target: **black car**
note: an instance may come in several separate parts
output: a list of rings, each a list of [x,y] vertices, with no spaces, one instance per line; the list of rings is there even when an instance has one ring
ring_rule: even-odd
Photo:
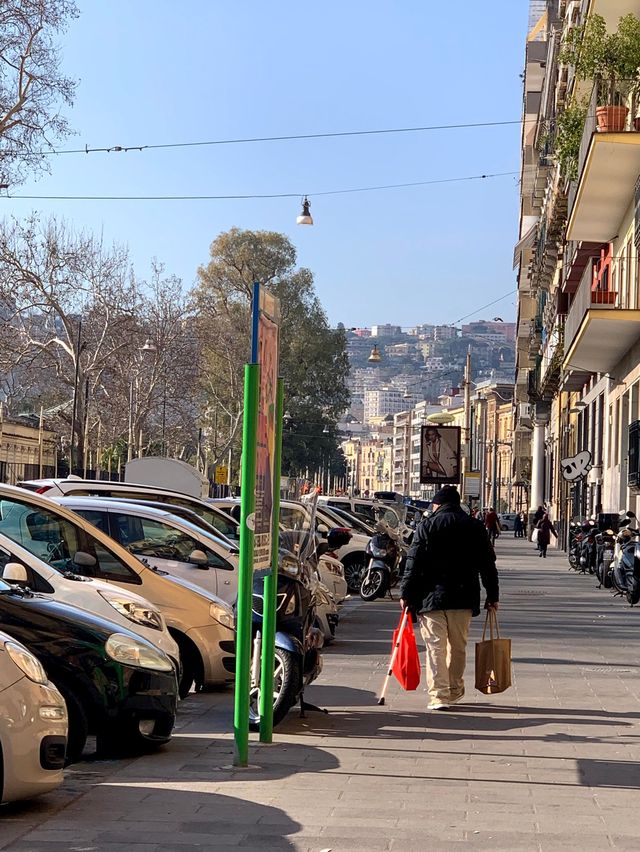
[[[101,617],[72,606],[40,596],[11,585],[0,579],[0,629],[16,638],[40,659],[49,677],[65,698],[69,716],[68,763],[81,757],[88,734],[95,734],[99,752],[108,753],[163,744],[170,739],[175,719],[178,689],[175,668],[169,657],[143,638]]]

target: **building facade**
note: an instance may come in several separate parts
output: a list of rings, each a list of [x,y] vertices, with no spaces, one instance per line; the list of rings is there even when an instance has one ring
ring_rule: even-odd
[[[640,18],[640,0],[578,0],[563,2],[531,3],[531,26],[526,48],[522,150],[520,237],[513,260],[518,271],[518,303],[515,448],[514,477],[530,476],[530,506],[546,503],[559,524],[565,543],[570,519],[629,509],[640,512],[640,254],[640,136],[636,114],[636,87],[617,81],[616,97],[628,110],[618,126],[596,123],[603,100],[601,81],[578,78],[573,67],[564,63],[562,49],[570,34],[596,14],[603,16],[609,32],[615,32],[621,15],[632,14]],[[574,148],[568,148],[563,131],[577,114],[581,118]],[[579,475],[566,476],[562,460],[579,458],[584,463]]]

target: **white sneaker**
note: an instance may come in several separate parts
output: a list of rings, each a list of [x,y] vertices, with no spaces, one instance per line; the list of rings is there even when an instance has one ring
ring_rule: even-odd
[[[446,711],[449,709],[449,705],[447,703],[436,701],[429,704],[427,709],[433,711]]]

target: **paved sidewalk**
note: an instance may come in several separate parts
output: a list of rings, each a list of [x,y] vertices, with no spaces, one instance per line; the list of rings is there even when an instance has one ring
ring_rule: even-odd
[[[565,555],[551,552],[547,561],[538,559],[529,542],[503,537],[497,542],[502,586],[501,626],[514,643],[514,688],[490,699],[473,691],[473,666],[468,666],[467,702],[449,713],[425,713],[425,692],[404,694],[392,686],[386,708],[375,704],[399,610],[396,603],[351,604],[335,646],[327,652],[323,680],[308,691],[308,699],[329,708],[330,716],[313,714],[303,721],[294,712],[277,731],[277,744],[251,747],[252,770],[231,772],[230,695],[195,695],[182,706],[179,733],[162,753],[123,762],[85,762],[72,769],[62,790],[36,803],[8,809],[0,815],[0,849],[64,852],[256,849],[346,852],[350,850],[458,850],[461,846],[489,850],[592,850],[640,848],[640,728],[638,637],[640,612],[596,587],[595,578],[568,573]],[[471,641],[478,638],[482,622],[476,618]]]

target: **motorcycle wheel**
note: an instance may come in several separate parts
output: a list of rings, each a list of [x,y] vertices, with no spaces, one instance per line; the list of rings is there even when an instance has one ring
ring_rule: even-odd
[[[282,721],[296,701],[299,693],[300,684],[299,677],[299,668],[295,655],[289,651],[276,647],[275,652],[273,721],[274,727]],[[259,703],[260,695],[260,688],[256,687],[250,691],[249,721],[251,731],[259,731],[260,721]]]
[[[381,570],[375,569],[367,573],[362,581],[360,589],[360,597],[366,601],[370,601],[381,595],[384,583],[384,575]]]

